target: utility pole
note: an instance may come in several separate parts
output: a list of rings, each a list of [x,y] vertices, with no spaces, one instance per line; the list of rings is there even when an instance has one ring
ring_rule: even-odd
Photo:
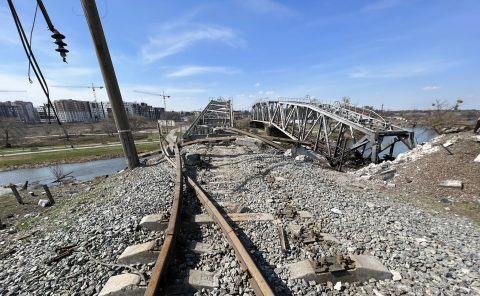
[[[95,0],[81,0],[85,15],[90,31],[95,48],[109,100],[121,143],[129,168],[132,169],[139,165],[139,161],[135,145],[120,91],[109,51],[101,23],[96,5]]]

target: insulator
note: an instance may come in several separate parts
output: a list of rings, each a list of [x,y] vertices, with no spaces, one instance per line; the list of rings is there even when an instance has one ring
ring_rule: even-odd
[[[66,46],[68,45],[61,40],[56,40],[58,41],[53,42],[59,46]]]
[[[65,36],[57,31],[55,33],[51,35],[52,38],[57,39],[65,39]]]
[[[62,53],[67,53],[70,51],[62,47],[58,47],[60,48],[55,49],[57,52]]]

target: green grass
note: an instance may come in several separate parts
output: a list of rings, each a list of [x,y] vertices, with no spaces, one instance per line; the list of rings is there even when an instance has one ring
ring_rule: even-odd
[[[110,146],[108,147],[97,147],[89,149],[58,151],[53,152],[49,151],[33,154],[0,157],[0,168],[9,168],[22,165],[36,165],[69,162],[77,162],[86,161],[92,159],[109,158],[123,155],[122,146]],[[158,143],[154,142],[147,143],[141,143],[136,145],[138,154],[158,149]]]

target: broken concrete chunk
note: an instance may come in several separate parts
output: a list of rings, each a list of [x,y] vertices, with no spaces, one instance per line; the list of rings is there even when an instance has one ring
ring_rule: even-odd
[[[107,282],[98,295],[101,296],[139,296],[144,295],[145,291],[145,287],[139,286],[141,280],[139,275],[135,274],[127,273],[119,275],[110,277]]]
[[[200,242],[192,242],[189,247],[194,253],[201,254],[206,253],[211,254],[213,251],[212,245]]]
[[[147,264],[156,261],[159,252],[155,250],[155,245],[156,245],[154,240],[148,242],[140,244],[128,246],[116,261],[120,264]]]
[[[393,281],[400,281],[402,278],[401,274],[400,273],[400,272],[393,270],[391,270],[392,278]]]
[[[299,155],[295,157],[295,161],[300,162],[311,162],[312,160],[309,156],[305,155]]]
[[[194,270],[193,269],[189,271],[188,282],[188,284],[194,288],[199,290],[204,289],[212,289],[218,287],[219,283],[218,284],[218,279],[215,279],[214,274],[213,272]]]
[[[42,207],[46,207],[50,206],[50,201],[47,199],[41,199],[38,201],[38,205]]]
[[[316,275],[313,263],[308,259],[299,262],[288,265],[288,269],[290,273],[290,279],[294,280],[297,279],[303,279],[306,281],[316,280]]]
[[[332,208],[331,211],[336,214],[341,215],[342,213],[342,211],[336,208]]]
[[[166,229],[169,223],[165,221],[161,221],[163,220],[163,215],[161,214],[152,214],[143,217],[139,225],[143,228],[153,231],[162,231]]]
[[[480,163],[480,153],[474,160],[474,162]]]
[[[439,186],[444,187],[456,188],[463,189],[463,182],[458,180],[445,180],[439,184]]]

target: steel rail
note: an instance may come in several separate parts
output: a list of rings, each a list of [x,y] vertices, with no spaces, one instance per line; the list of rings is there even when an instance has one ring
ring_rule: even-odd
[[[224,130],[228,131],[232,131],[237,133],[249,136],[257,139],[281,151],[285,151],[287,149],[282,146],[274,142],[257,135],[239,129],[228,127],[224,128]]]
[[[175,144],[175,162],[166,154],[164,154],[165,158],[176,168],[175,191],[168,226],[165,232],[165,238],[162,245],[161,250],[155,265],[144,296],[150,296],[159,295],[161,288],[161,280],[164,278],[174,251],[180,222],[180,214],[181,210],[180,208],[182,197],[182,186],[183,188],[182,179],[182,165],[181,158],[178,146]]]
[[[238,138],[234,136],[228,136],[226,137],[219,137],[205,138],[189,141],[183,142],[179,144],[181,146],[179,147],[184,147],[190,145],[202,143],[208,143],[226,141],[234,141]]]
[[[203,189],[189,176],[185,176],[186,183],[194,190],[198,199],[206,209],[212,218],[220,227],[223,233],[230,245],[234,250],[237,258],[241,266],[242,270],[247,271],[250,277],[250,282],[256,295],[261,296],[266,296],[275,295],[250,255],[236,234],[231,226],[219,210],[213,203]],[[174,204],[166,233],[166,237],[146,291],[145,296],[155,296],[160,290],[160,281],[165,274],[165,270],[168,265],[169,260],[173,253],[173,248],[175,241],[175,232],[179,229],[177,228],[179,217],[179,206],[180,198],[174,198],[179,202]],[[181,175],[181,164],[179,147],[175,144],[175,149],[176,159],[175,163],[171,160],[164,146],[161,146],[165,156],[172,166],[176,167],[177,173],[177,182]],[[174,194],[181,194],[181,191],[176,190]],[[167,240],[170,236],[171,238],[167,245]]]
[[[275,295],[250,255],[238,237],[233,229],[218,209],[212,202],[203,189],[194,180],[187,176],[186,177],[186,183],[195,191],[198,198],[212,218],[221,228],[230,245],[234,250],[238,261],[240,262],[242,270],[244,270],[248,272],[251,278],[250,282],[254,290],[256,295],[260,296]]]

